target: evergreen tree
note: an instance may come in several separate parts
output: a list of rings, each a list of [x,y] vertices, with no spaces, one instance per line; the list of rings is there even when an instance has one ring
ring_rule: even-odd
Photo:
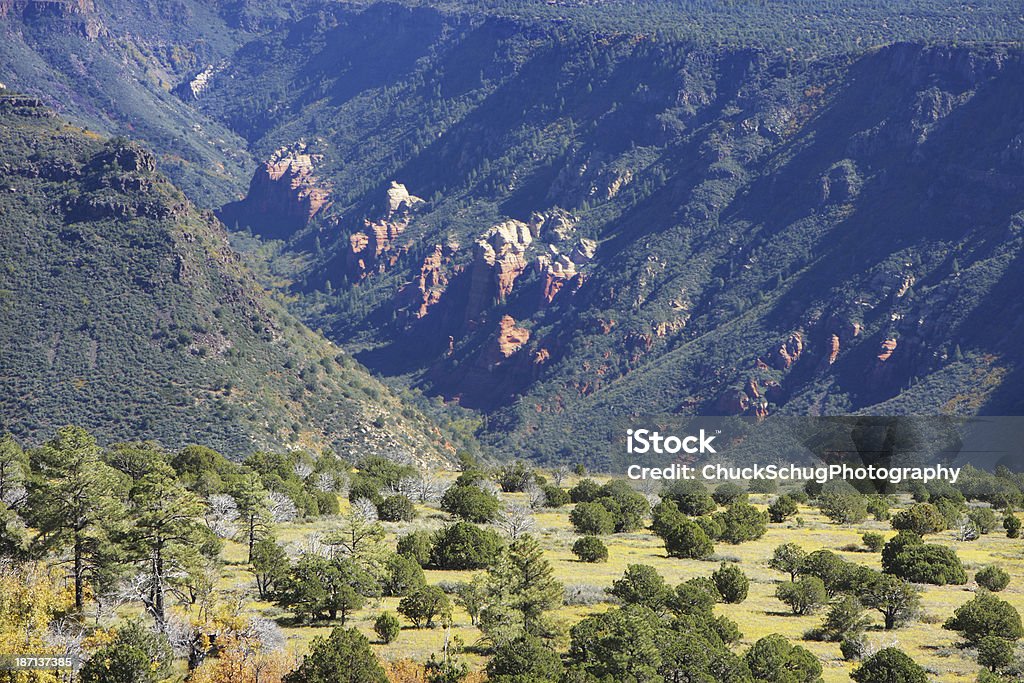
[[[33,479],[28,507],[31,512],[29,522],[40,531],[36,544],[52,551],[68,550],[75,595],[75,610],[80,613],[85,609],[86,584],[93,583],[95,589],[110,582],[117,567],[119,549],[115,541],[118,525],[124,520],[125,512],[121,499],[125,486],[124,477],[102,461],[100,449],[92,436],[82,428],[70,426],[59,429],[54,438],[32,453]]]

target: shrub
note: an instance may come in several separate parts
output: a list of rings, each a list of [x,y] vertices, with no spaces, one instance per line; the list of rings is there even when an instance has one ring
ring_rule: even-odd
[[[955,631],[971,644],[975,644],[988,636],[995,636],[1011,640],[1017,640],[1024,634],[1019,613],[1013,606],[991,594],[983,592],[954,611],[953,615],[943,625],[944,629]]]
[[[781,523],[798,512],[798,507],[795,501],[788,495],[779,496],[769,507],[767,511],[771,522],[776,523]]]
[[[722,563],[719,569],[712,574],[712,579],[718,592],[725,603],[736,604],[740,603],[747,598],[749,587],[749,580],[739,567],[733,564]]]
[[[676,615],[687,616],[711,617],[713,606],[721,600],[721,596],[714,582],[707,577],[695,577],[679,584],[669,598],[669,607]]]
[[[166,636],[146,628],[136,621],[129,621],[119,627],[115,638],[91,657],[82,667],[80,680],[84,683],[156,683],[165,679],[171,672],[173,652]],[[31,675],[21,679],[15,675],[9,680],[33,680]]]
[[[825,550],[819,550],[809,554],[802,564],[799,571],[802,576],[810,576],[820,578],[829,596],[834,596],[843,591],[851,582],[853,566],[831,551]]]
[[[523,491],[531,480],[532,476],[531,471],[523,461],[516,460],[501,467],[495,474],[495,479],[502,491],[507,492],[519,492]]]
[[[410,499],[404,495],[398,494],[384,499],[377,507],[378,518],[382,521],[390,522],[411,521],[416,517],[416,513],[414,505]]]
[[[1008,514],[1004,517],[1003,526],[1006,531],[1007,537],[1012,538],[1018,538],[1020,535],[1022,524],[1021,520],[1015,514]]]
[[[643,605],[657,612],[663,609],[673,593],[665,582],[664,578],[657,572],[655,568],[647,565],[631,564],[627,568],[622,577],[614,581],[611,587],[607,589],[607,593],[621,600],[626,605]]]
[[[806,505],[809,501],[809,497],[806,491],[802,490],[790,491],[787,495],[792,499],[799,505]]]
[[[426,583],[422,567],[417,561],[409,557],[397,554],[389,557],[384,566],[384,573],[381,582],[381,588],[385,596],[404,596]]]
[[[719,538],[729,543],[736,544],[746,541],[755,540],[763,536],[767,529],[767,515],[748,503],[736,502],[730,506],[724,511],[715,515],[715,519],[722,525],[722,531]]]
[[[863,634],[857,634],[840,641],[840,651],[844,660],[849,661],[853,661],[861,659],[867,650],[868,644]]]
[[[889,497],[882,495],[877,495],[873,496],[869,496],[867,500],[867,511],[878,521],[887,521],[890,517],[890,506]]]
[[[967,582],[966,574],[956,553],[952,548],[931,544],[909,545],[895,555],[894,559],[887,566],[886,571],[915,583],[926,583],[936,585],[961,585]],[[883,556],[883,566],[887,565]]]
[[[795,581],[807,556],[806,552],[794,543],[787,543],[778,546],[774,549],[772,558],[768,561],[768,566],[773,569],[789,574],[791,581]]]
[[[571,502],[576,503],[580,503],[591,502],[597,498],[600,494],[600,486],[591,479],[583,479],[576,484],[569,492]]]
[[[380,486],[379,482],[369,477],[362,475],[357,475],[352,478],[349,491],[349,500],[353,502],[360,499],[365,499],[371,501],[375,506],[380,504],[384,500],[380,492]]]
[[[785,681],[795,683],[813,683],[820,680],[822,669],[817,657],[803,647],[792,644],[779,634],[773,634],[757,640],[744,655],[744,660],[755,682],[768,682]]]
[[[917,617],[920,611],[920,591],[910,582],[891,575],[874,572],[858,592],[859,599],[866,607],[876,610],[883,616],[885,629],[889,630],[905,624]]]
[[[684,520],[688,519],[686,515],[680,511],[676,503],[671,500],[663,499],[652,510],[652,520],[650,528],[656,535],[664,539],[669,531],[680,524]]]
[[[846,524],[852,524],[861,522],[866,519],[868,514],[867,501],[863,495],[854,491],[839,491],[832,490],[822,493],[818,500],[818,504],[822,513],[835,523]]]
[[[995,636],[985,636],[978,643],[978,661],[979,665],[987,667],[992,673],[1007,666],[1013,662],[1014,648],[1012,643],[1006,639]]]
[[[553,484],[548,484],[541,487],[544,494],[545,500],[544,506],[551,508],[559,508],[571,502],[569,493],[563,489]]]
[[[883,649],[864,660],[862,664],[849,675],[857,683],[927,683],[928,679],[925,671],[908,656],[896,648],[891,647]]]
[[[613,515],[616,532],[629,532],[641,528],[644,520],[650,512],[650,506],[645,496],[632,488],[625,481],[617,480],[609,483],[601,488],[601,494],[595,501],[606,507]]]
[[[667,554],[672,557],[699,559],[710,556],[714,551],[714,546],[701,527],[689,518],[685,518],[667,532],[664,538]]]
[[[588,535],[602,535],[612,533],[615,528],[615,519],[605,506],[598,502],[583,502],[576,505],[569,517],[576,533]]]
[[[748,487],[749,493],[764,494],[771,494],[776,492],[778,488],[777,482],[772,479],[756,479],[751,481]]]
[[[397,554],[407,557],[417,562],[422,567],[429,566],[433,544],[432,536],[428,531],[419,530],[403,536],[398,539],[397,546]]]
[[[310,647],[309,654],[305,656],[301,665],[283,678],[283,683],[331,683],[339,680],[338,671],[344,671],[348,680],[363,683],[388,683],[388,679],[371,648],[368,639],[354,628],[335,627],[327,638],[319,637],[314,638]]]
[[[975,575],[975,580],[978,585],[992,592],[999,592],[1006,588],[1010,580],[1010,576],[1005,570],[993,565],[989,565],[978,571]]]
[[[910,531],[920,536],[941,531],[947,528],[946,520],[935,505],[928,503],[917,503],[893,516],[891,523],[893,529],[900,531]]]
[[[500,538],[495,532],[483,529],[467,522],[459,522],[435,532],[430,558],[430,565],[439,569],[449,569],[456,570],[484,568],[494,561],[502,544]]]
[[[724,528],[720,521],[710,514],[705,516],[698,517],[693,520],[704,532],[711,541],[718,540],[722,535]]]
[[[581,561],[591,563],[606,562],[608,558],[608,551],[606,546],[600,539],[595,536],[584,536],[576,541],[572,547],[572,551]]]
[[[401,600],[398,607],[398,611],[412,622],[415,628],[433,627],[434,619],[439,616],[443,619],[450,618],[451,604],[448,598],[439,587],[426,585],[421,587]]]
[[[677,480],[667,487],[662,494],[663,499],[675,502],[679,510],[683,513],[690,516],[700,516],[708,514],[716,510],[717,506],[713,498],[707,491],[703,484],[694,480]]]
[[[727,506],[739,500],[746,500],[746,491],[738,485],[732,482],[725,482],[718,486],[711,495],[715,503],[720,506]]]
[[[493,683],[528,683],[532,681],[557,681],[562,679],[563,667],[559,654],[535,636],[527,635],[502,644],[495,648],[494,654],[486,666],[487,680]]]
[[[821,626],[814,635],[820,639],[832,642],[840,642],[846,640],[857,639],[867,628],[870,621],[865,615],[864,607],[856,597],[847,595],[842,597],[831,604]]]
[[[400,623],[397,617],[390,612],[385,611],[378,616],[374,623],[373,627],[375,632],[384,644],[389,644],[397,638],[400,632]]]
[[[500,509],[500,502],[497,496],[474,485],[466,486],[454,485],[447,490],[441,500],[441,508],[447,512],[468,521],[478,523],[485,523],[493,521],[497,516]]]
[[[969,511],[968,517],[980,534],[986,535],[996,528],[998,521],[995,513],[991,508],[985,507],[977,507]]]
[[[827,594],[823,582],[818,577],[806,577],[793,582],[779,584],[776,589],[776,597],[791,608],[794,614],[801,615],[811,613],[827,601]]]
[[[885,544],[885,538],[883,534],[874,532],[865,532],[862,536],[862,540],[865,547],[872,552],[880,552],[883,548]]]

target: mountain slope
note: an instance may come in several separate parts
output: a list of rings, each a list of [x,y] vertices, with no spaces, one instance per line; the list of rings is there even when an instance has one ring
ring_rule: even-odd
[[[158,172],[152,154],[120,138],[107,142],[59,120],[37,100],[0,89],[0,260],[4,264],[0,277],[0,429],[32,440],[47,436],[57,425],[80,423],[106,440],[154,438],[175,449],[187,443],[206,443],[236,457],[258,448],[331,448],[346,456],[373,452],[435,460],[446,453],[442,438],[426,419],[400,401],[343,352],[293,318],[257,285],[228,245],[226,232],[211,214],[198,210]]]
[[[243,134],[268,162],[257,173],[249,202],[279,195],[281,210],[229,214],[258,233],[287,240],[286,253],[303,256],[304,266],[277,264],[301,295],[295,310],[359,352],[370,367],[489,414],[485,438],[498,449],[544,459],[573,457],[609,465],[614,436],[635,422],[688,414],[1015,413],[1021,410],[1021,311],[1011,293],[1019,284],[1024,175],[1020,100],[1024,63],[1016,44],[953,46],[900,43],[875,49],[848,47],[793,56],[785,37],[738,47],[698,44],[471,12],[440,13],[385,3],[344,9],[253,42],[231,59],[195,106]],[[263,84],[280,104],[266,115],[250,94]],[[426,198],[395,213],[387,199],[392,191]],[[1019,40],[1019,28],[1008,22],[998,40]]]

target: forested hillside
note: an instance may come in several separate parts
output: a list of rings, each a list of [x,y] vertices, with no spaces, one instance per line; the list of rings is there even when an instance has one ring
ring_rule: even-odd
[[[136,130],[190,197],[216,211],[264,285],[282,290],[290,310],[394,385],[435,397],[420,407],[490,445],[492,453],[612,465],[615,437],[633,423],[697,414],[747,415],[761,419],[778,414],[1016,414],[1022,410],[1019,288],[1024,176],[1022,22],[1016,4],[994,0],[965,6],[944,1],[811,3],[623,2],[364,2],[182,3],[173,11],[145,3],[12,3],[3,11],[9,56],[2,76],[112,130]]]
[[[1023,168],[1020,90],[1024,71],[1012,21],[993,34],[972,23],[978,42],[962,46],[906,33],[921,44],[816,47],[787,29],[772,38],[711,32],[700,40],[599,29],[612,7],[565,9],[577,20],[549,23],[511,11],[486,13],[376,3],[364,10],[338,9],[254,41],[234,55],[195,106],[248,139],[261,159],[246,200],[225,207],[225,222],[278,242],[274,276],[300,293],[299,313],[354,349],[369,367],[489,414],[487,440],[502,451],[609,464],[611,440],[638,420],[688,414],[1019,413],[1020,311],[1008,293],[1018,288]],[[415,197],[401,212],[388,202],[388,188]]]
[[[341,453],[387,453],[400,459],[442,462],[448,449],[437,428],[375,380],[346,353],[300,323],[258,285],[228,245],[226,232],[211,213],[199,210],[158,172],[153,156],[137,144],[121,139],[107,140],[64,123],[36,99],[0,90],[0,263],[0,360],[0,426],[24,438],[35,438],[67,423],[87,424],[107,442],[143,434],[172,448],[201,440],[237,457],[265,447],[332,448]]]

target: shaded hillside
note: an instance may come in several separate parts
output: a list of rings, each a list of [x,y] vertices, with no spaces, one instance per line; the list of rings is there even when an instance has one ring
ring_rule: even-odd
[[[344,455],[372,452],[436,460],[446,451],[439,433],[423,416],[402,403],[341,350],[299,323],[257,285],[228,245],[226,232],[211,214],[198,210],[158,172],[151,153],[122,139],[107,141],[64,123],[34,99],[0,91],[0,263],[0,308],[0,430],[35,440],[68,423],[85,425],[105,440],[151,437],[174,449],[193,442],[208,443],[228,454],[241,455],[259,448],[331,448]]]
[[[1016,413],[1022,409],[1019,387],[1021,311],[1015,308],[1024,184],[1021,119],[1024,70],[1019,49],[1007,46],[944,47],[908,44],[796,58],[772,42],[741,49],[599,33],[504,17],[376,4],[361,12],[345,8],[256,41],[237,53],[197,106],[248,138],[268,161],[253,181],[259,201],[280,194],[282,217],[250,212],[252,230],[281,238],[310,265],[277,264],[303,294],[297,310],[338,340],[364,349],[359,357],[371,367],[490,414],[486,438],[505,451],[608,462],[610,437],[650,415],[886,412],[931,414]],[[426,200],[395,215],[388,203],[389,183],[398,180],[402,191]],[[247,95],[258,83],[286,105],[267,109]],[[274,171],[291,154],[290,172]]]

